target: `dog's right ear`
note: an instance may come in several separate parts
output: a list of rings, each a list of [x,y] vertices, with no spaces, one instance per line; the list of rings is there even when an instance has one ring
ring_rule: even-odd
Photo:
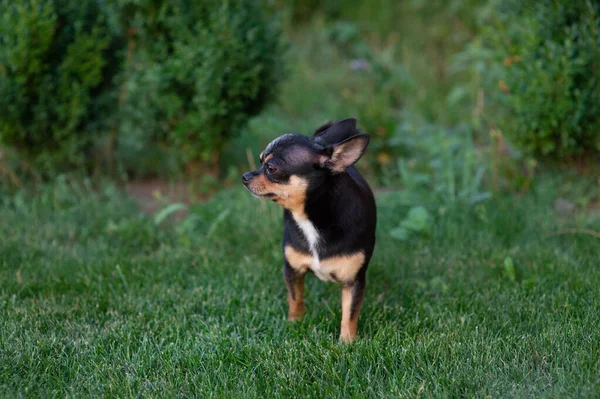
[[[349,118],[335,122],[329,122],[318,128],[314,135],[314,141],[322,146],[326,146],[341,142],[355,135],[356,135],[356,126],[357,122],[355,118]]]
[[[349,138],[341,142],[325,147],[319,157],[319,162],[320,166],[328,169],[333,173],[339,173],[344,171],[347,167],[351,166],[358,161],[363,154],[369,143],[371,137],[367,134],[360,134]]]

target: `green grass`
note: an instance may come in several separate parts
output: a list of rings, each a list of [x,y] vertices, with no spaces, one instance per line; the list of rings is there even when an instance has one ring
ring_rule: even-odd
[[[195,397],[485,397],[598,397],[600,393],[600,240],[585,234],[547,235],[559,228],[579,226],[599,230],[599,215],[581,212],[564,220],[554,216],[553,199],[562,192],[555,180],[537,184],[535,190],[523,196],[499,197],[474,207],[427,205],[435,220],[429,235],[407,241],[394,241],[388,234],[405,216],[411,204],[404,193],[379,194],[379,224],[377,249],[368,274],[367,293],[359,325],[359,340],[349,346],[337,342],[340,317],[340,288],[308,278],[306,319],[294,325],[284,320],[286,305],[280,255],[281,211],[273,204],[261,204],[240,189],[223,192],[212,201],[194,208],[185,228],[159,227],[111,188],[98,193],[62,182],[33,195],[2,196],[0,213],[0,391],[4,397],[190,396]]]

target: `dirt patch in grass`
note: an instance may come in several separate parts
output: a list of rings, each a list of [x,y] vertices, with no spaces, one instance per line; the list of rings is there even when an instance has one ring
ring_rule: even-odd
[[[146,179],[144,180],[137,180],[129,182],[123,187],[125,191],[139,206],[144,213],[153,214],[168,204],[177,202],[187,204],[197,203],[207,199],[210,195],[200,195],[192,189],[189,181],[173,181],[162,179]],[[185,211],[180,211],[181,216],[185,214]]]

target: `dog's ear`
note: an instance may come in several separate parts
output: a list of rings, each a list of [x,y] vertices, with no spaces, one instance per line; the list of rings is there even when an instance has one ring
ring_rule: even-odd
[[[334,124],[337,122],[335,121],[327,121],[322,125],[317,128],[313,134],[314,139],[315,138],[321,135]]]
[[[348,118],[343,120],[335,122],[328,122],[317,129],[314,135],[315,142],[321,145],[325,146],[340,142],[356,135],[356,124],[357,122],[355,118]]]
[[[328,169],[335,173],[343,172],[347,167],[351,166],[359,160],[368,146],[371,137],[367,134],[359,134],[351,137],[339,143],[325,147],[319,157],[319,162],[320,166]]]

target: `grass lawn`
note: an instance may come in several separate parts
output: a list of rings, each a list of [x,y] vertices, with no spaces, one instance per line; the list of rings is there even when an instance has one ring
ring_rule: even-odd
[[[588,234],[549,235],[561,228],[580,226],[600,230],[598,213],[580,212],[565,218],[556,217],[552,201],[559,195],[576,195],[576,190],[549,180],[523,196],[498,197],[475,207],[426,205],[435,219],[429,235],[396,242],[388,233],[405,217],[411,201],[404,193],[393,192],[379,195],[378,245],[368,273],[367,292],[359,325],[359,339],[350,346],[338,343],[341,289],[311,277],[307,281],[307,317],[297,324],[288,324],[280,254],[281,212],[274,204],[262,204],[240,189],[223,192],[213,200],[193,208],[184,228],[158,227],[112,188],[96,193],[63,183],[47,188],[37,195],[3,196],[0,208],[0,390],[2,397],[190,396],[199,397],[443,397],[599,397],[600,387],[600,240]]]

